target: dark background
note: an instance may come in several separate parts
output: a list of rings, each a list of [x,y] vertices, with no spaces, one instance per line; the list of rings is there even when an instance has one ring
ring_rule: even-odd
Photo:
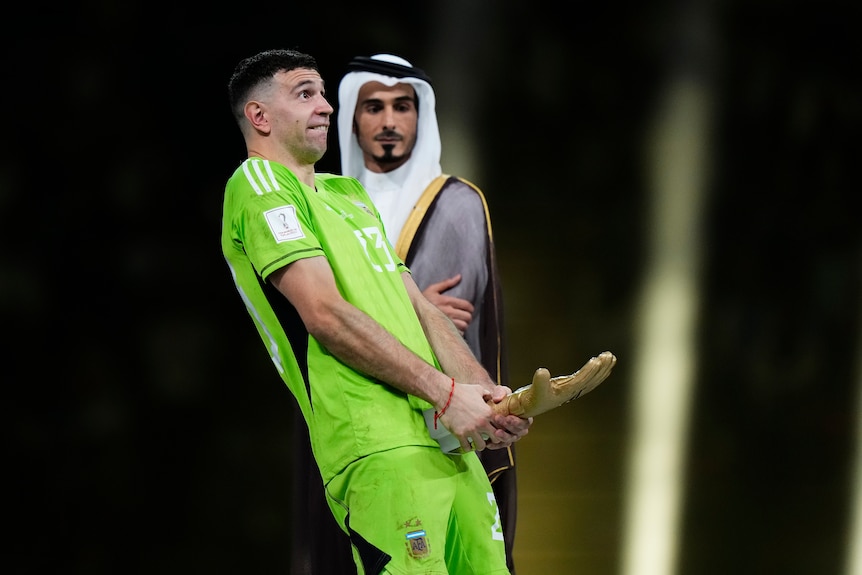
[[[26,5],[33,18],[8,20],[4,54],[4,130],[0,198],[5,244],[0,261],[8,444],[6,514],[14,573],[287,573],[288,565],[291,398],[266,359],[220,254],[221,197],[225,181],[244,157],[244,146],[227,108],[226,83],[236,61],[266,47],[294,47],[316,56],[335,106],[338,82],[350,57],[381,52],[400,53],[435,78],[440,116],[456,119],[471,141],[476,171],[465,174],[489,195],[506,290],[514,380],[528,378],[539,362],[557,373],[570,372],[597,352],[611,348],[621,360],[610,381],[578,409],[592,427],[584,433],[613,429],[589,466],[603,465],[611,498],[595,515],[570,518],[590,525],[598,557],[589,564],[560,567],[558,573],[613,574],[620,568],[623,462],[636,339],[636,302],[644,273],[648,194],[644,173],[644,137],[667,80],[681,71],[703,80],[712,93],[711,169],[702,232],[705,242],[697,336],[698,361],[679,562],[679,573],[841,574],[849,530],[859,383],[861,231],[858,209],[862,93],[858,3],[749,1],[621,3],[616,5],[486,2],[277,4],[85,3],[60,7]],[[335,129],[318,171],[339,171]],[[521,451],[541,448],[541,427]],[[443,133],[445,165],[453,136]],[[521,468],[522,476],[548,472]]]

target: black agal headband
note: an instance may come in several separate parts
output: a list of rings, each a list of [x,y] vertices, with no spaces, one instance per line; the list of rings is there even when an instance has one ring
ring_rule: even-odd
[[[397,78],[414,77],[425,81],[430,84],[431,80],[421,68],[404,66],[399,64],[367,57],[358,56],[354,58],[347,64],[347,72],[357,72],[361,71],[370,72]]]

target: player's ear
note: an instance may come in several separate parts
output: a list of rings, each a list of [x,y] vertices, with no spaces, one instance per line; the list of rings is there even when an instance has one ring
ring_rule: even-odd
[[[264,107],[260,102],[252,100],[252,101],[247,102],[244,108],[244,114],[254,129],[259,132],[265,133],[269,133],[270,128],[267,116]]]

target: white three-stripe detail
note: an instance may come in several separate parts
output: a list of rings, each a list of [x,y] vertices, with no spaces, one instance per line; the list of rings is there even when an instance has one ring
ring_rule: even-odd
[[[275,190],[281,190],[268,160],[250,159],[243,164],[243,171],[247,179],[252,187],[258,195]],[[266,174],[261,169],[261,163],[263,164]],[[251,172],[253,167],[254,173]]]

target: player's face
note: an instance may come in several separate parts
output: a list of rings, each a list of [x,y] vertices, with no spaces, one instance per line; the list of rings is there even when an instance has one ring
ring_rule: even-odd
[[[290,154],[301,163],[315,163],[323,156],[327,148],[327,139],[330,120],[333,109],[325,97],[324,83],[317,71],[302,68],[276,74],[275,79],[275,89],[268,112],[273,134]]]
[[[387,172],[399,167],[408,160],[416,143],[418,115],[415,92],[410,84],[400,84],[390,87],[377,82],[369,82],[360,87],[354,118],[354,131],[367,168],[375,172]]]

